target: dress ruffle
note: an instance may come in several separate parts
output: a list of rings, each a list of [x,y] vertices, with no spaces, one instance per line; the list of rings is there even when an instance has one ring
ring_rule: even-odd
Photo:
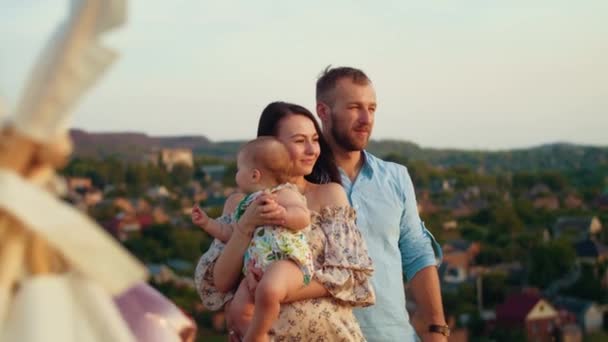
[[[360,232],[356,226],[356,212],[351,206],[341,206],[339,207],[325,207],[318,213],[313,213],[312,220],[312,225],[320,228],[326,237],[323,259],[318,261],[322,264],[316,269],[315,277],[331,294],[335,298],[353,306],[368,306],[375,303],[375,295],[369,279],[373,272],[373,264],[368,252],[366,244]]]

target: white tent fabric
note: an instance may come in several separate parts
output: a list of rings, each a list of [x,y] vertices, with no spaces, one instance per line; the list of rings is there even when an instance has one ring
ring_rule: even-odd
[[[98,43],[99,35],[123,23],[126,17],[126,5],[124,0],[75,0],[70,3],[70,15],[54,34],[43,51],[32,73],[19,103],[13,125],[21,133],[39,142],[50,142],[68,130],[71,109],[78,99],[89,89],[116,57],[116,53]]]
[[[113,238],[105,232],[91,219],[37,186],[27,181],[12,171],[0,169],[0,208],[10,213],[20,221],[29,229],[40,234],[53,246],[58,249],[76,270],[99,284],[111,294],[117,294],[123,292],[136,283],[146,278],[146,268],[115,242]]]
[[[36,276],[24,281],[13,300],[11,312],[4,326],[0,340],[29,342],[38,341],[83,341],[100,342],[105,341],[128,342],[135,341],[134,337],[109,296],[100,286],[87,279],[75,274]]]

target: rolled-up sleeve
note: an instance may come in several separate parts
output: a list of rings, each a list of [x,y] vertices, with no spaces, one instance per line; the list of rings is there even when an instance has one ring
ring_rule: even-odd
[[[436,266],[440,264],[442,257],[441,247],[430,232],[424,225],[419,216],[414,188],[412,181],[406,168],[403,169],[404,174],[401,183],[403,191],[405,204],[400,223],[399,247],[401,254],[403,271],[408,281],[412,279],[418,271],[429,266]]]

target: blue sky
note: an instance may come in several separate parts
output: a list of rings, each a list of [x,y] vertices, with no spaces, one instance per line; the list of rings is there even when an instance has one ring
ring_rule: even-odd
[[[154,135],[203,134],[214,140],[245,139],[254,137],[259,113],[268,102],[275,100],[293,101],[314,110],[314,82],[320,71],[328,64],[357,66],[365,70],[376,85],[379,105],[373,137],[409,140],[426,147],[502,149],[561,141],[607,146],[608,137],[608,1],[523,0],[397,1],[267,1],[134,0],[129,2],[128,24],[105,38],[105,43],[119,51],[121,57],[76,108],[72,126],[94,131],[139,131]],[[4,0],[0,14],[0,97],[9,111],[16,103],[27,73],[42,45],[67,12],[68,1],[50,0]]]

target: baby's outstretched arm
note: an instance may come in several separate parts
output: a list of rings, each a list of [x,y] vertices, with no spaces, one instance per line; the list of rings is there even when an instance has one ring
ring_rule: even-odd
[[[209,234],[213,237],[219,240],[224,243],[228,241],[232,233],[233,229],[232,225],[219,223],[217,220],[211,218],[196,204],[192,209],[191,217],[194,224],[200,227]]]
[[[285,209],[284,224],[285,227],[293,231],[298,231],[303,229],[310,225],[310,211],[308,210],[305,198],[295,190],[290,188],[285,188],[276,192],[277,203]]]

